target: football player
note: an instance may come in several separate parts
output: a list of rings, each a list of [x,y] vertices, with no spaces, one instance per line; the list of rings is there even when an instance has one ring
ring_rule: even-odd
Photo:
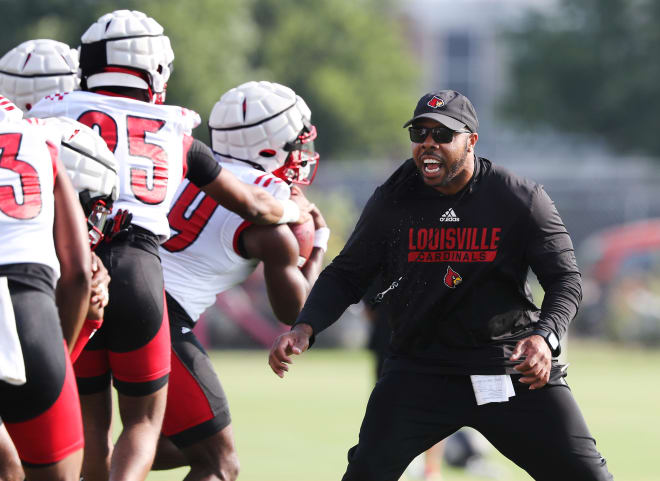
[[[59,155],[77,191],[87,218],[93,248],[99,241],[101,234],[99,227],[90,223],[104,220],[118,194],[118,181],[116,161],[103,140],[89,127],[67,118],[44,120],[53,131],[61,133],[62,141],[59,145]],[[24,110],[28,110],[44,96],[58,92],[66,92],[79,88],[78,70],[78,51],[61,42],[48,39],[38,39],[24,42],[6,53],[0,60],[0,94]],[[93,282],[89,308],[92,319],[88,318],[83,328],[84,336],[78,336],[77,343],[72,349],[72,361],[74,361],[91,333],[95,330],[102,319],[102,311],[107,303],[109,277],[101,261],[92,253]],[[99,210],[106,211],[98,216]]]
[[[62,139],[59,154],[76,190],[88,220],[88,224],[92,249],[100,241],[102,234],[97,223],[104,221],[118,195],[118,179],[116,161],[103,140],[89,127],[67,118],[46,120],[49,126],[61,132]],[[60,94],[79,89],[80,84],[78,74],[78,51],[61,42],[49,39],[37,39],[24,42],[7,52],[0,60],[0,93],[20,108],[27,111],[43,97],[52,94]],[[92,290],[88,317],[71,353],[72,361],[75,361],[86,341],[100,325],[104,308],[108,301],[108,290],[109,276],[100,259],[92,251]]]
[[[309,218],[307,201],[300,195],[280,202],[260,188],[243,184],[215,161],[209,148],[192,138],[191,131],[201,121],[196,113],[181,107],[163,104],[174,57],[169,39],[155,20],[138,11],[118,10],[101,17],[83,33],[80,54],[81,90],[59,95],[49,95],[32,107],[31,114],[38,117],[68,116],[98,130],[119,163],[120,190],[105,241],[95,249],[115,280],[110,284],[110,302],[106,308],[104,324],[86,347],[75,366],[83,410],[86,444],[83,472],[85,479],[140,480],[145,478],[152,463],[164,413],[170,365],[169,324],[166,317],[162,273],[157,246],[169,237],[167,215],[170,203],[182,178],[186,177],[223,205],[258,224],[283,223]],[[113,449],[110,435],[111,410],[110,383],[111,377],[118,394],[123,431]]]
[[[27,120],[47,125],[61,141],[58,145],[60,158],[76,191],[88,221],[91,248],[99,242],[104,220],[118,194],[118,181],[116,161],[102,138],[87,126],[66,118],[43,121]],[[0,93],[27,110],[45,95],[72,90],[79,87],[77,72],[78,66],[78,52],[61,42],[45,39],[26,41],[10,51],[0,59]],[[88,340],[102,323],[104,309],[108,302],[108,286],[110,279],[107,271],[98,257],[91,251],[92,284],[87,316],[74,344],[69,351],[73,363]],[[5,428],[0,426],[0,479],[9,481],[25,479],[17,453]]]
[[[90,250],[84,225],[81,221],[83,214],[74,190],[58,155],[59,134],[41,122],[21,121],[22,112],[6,99],[0,97],[0,243],[0,320],[17,334],[15,343],[9,348],[10,337],[2,335],[3,352],[11,348],[20,371],[0,382],[0,414],[18,452],[28,480],[78,480],[82,458],[83,436],[81,414],[71,362],[66,347],[71,349],[88,311],[91,282]],[[10,365],[2,363],[0,369],[3,373]]]
[[[172,342],[172,367],[163,432],[154,469],[165,469],[186,465],[192,468],[185,480],[235,480],[238,468],[228,404],[220,382],[207,355],[192,330],[201,314],[214,303],[217,295],[242,282],[262,263],[269,300],[277,318],[288,325],[294,321],[320,271],[330,232],[318,208],[312,208],[313,225],[309,245],[305,245],[305,236],[301,234],[301,245],[288,225],[259,226],[243,219],[215,202],[192,183],[184,181],[177,192],[169,216],[172,235],[161,247]],[[309,184],[313,179],[318,161],[313,142],[317,131],[310,121],[311,113],[305,102],[288,87],[270,82],[248,82],[226,92],[213,108],[209,122],[213,150],[219,162],[244,182],[262,186],[278,199],[287,199],[296,187],[291,184]]]

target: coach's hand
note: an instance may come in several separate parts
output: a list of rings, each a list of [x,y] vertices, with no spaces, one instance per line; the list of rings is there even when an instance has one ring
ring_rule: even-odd
[[[300,355],[309,348],[309,340],[313,333],[312,327],[308,324],[298,324],[292,330],[282,334],[275,340],[269,355],[269,364],[274,373],[283,378],[285,372],[289,370],[287,364],[291,364],[292,360],[289,356],[293,354]]]
[[[537,389],[542,387],[548,382],[550,374],[552,356],[548,345],[543,337],[536,334],[520,340],[517,344],[510,358],[511,361],[516,361],[523,357],[526,359],[514,368],[524,375],[520,378],[520,382],[530,385],[529,389]]]

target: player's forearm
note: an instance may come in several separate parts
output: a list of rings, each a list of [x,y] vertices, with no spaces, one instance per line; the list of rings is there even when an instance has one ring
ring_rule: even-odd
[[[298,219],[295,213],[285,212],[285,207],[283,203],[276,199],[266,191],[255,186],[250,186],[249,201],[246,206],[246,210],[245,215],[240,215],[244,218],[256,224],[264,225],[282,223],[282,218],[285,214],[291,217],[296,217],[291,220],[294,221]]]
[[[75,343],[84,322],[88,308],[91,283],[88,274],[81,271],[72,275],[64,276],[59,279],[56,289],[56,300],[62,327],[63,335],[70,351]]]
[[[56,300],[62,326],[63,334],[70,350],[73,346],[84,321],[87,312],[91,288],[91,260],[88,236],[85,226],[84,215],[72,185],[60,160],[57,159],[58,172],[54,189],[55,207],[55,214],[53,230],[55,249],[60,265],[61,274],[56,287]]]
[[[304,304],[304,299],[297,298],[299,299],[292,299],[288,302],[283,302],[276,306],[276,305],[271,302],[273,312],[278,320],[283,323],[290,326],[294,323]]]
[[[307,282],[307,295],[310,292],[312,287],[316,281],[322,269],[325,250],[319,247],[314,247],[310,256],[307,261],[301,269],[303,275]]]
[[[281,322],[288,325],[293,324],[300,312],[309,293],[310,287],[300,272],[297,266],[291,265],[282,270],[274,269],[265,264],[264,274],[266,281],[268,295],[271,306],[276,317]]]

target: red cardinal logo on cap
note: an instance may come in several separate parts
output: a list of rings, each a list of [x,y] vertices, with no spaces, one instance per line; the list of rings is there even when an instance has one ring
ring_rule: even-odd
[[[452,289],[462,282],[462,277],[448,265],[447,271],[444,277],[444,281],[445,285]]]
[[[437,96],[435,96],[426,104],[430,107],[435,108],[439,108],[444,106],[445,104],[444,100]]]

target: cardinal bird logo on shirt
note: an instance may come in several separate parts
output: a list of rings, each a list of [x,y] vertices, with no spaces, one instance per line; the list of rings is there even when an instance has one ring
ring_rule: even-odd
[[[460,275],[449,266],[448,265],[447,271],[444,277],[444,281],[445,285],[452,289],[461,283],[463,279]]]

